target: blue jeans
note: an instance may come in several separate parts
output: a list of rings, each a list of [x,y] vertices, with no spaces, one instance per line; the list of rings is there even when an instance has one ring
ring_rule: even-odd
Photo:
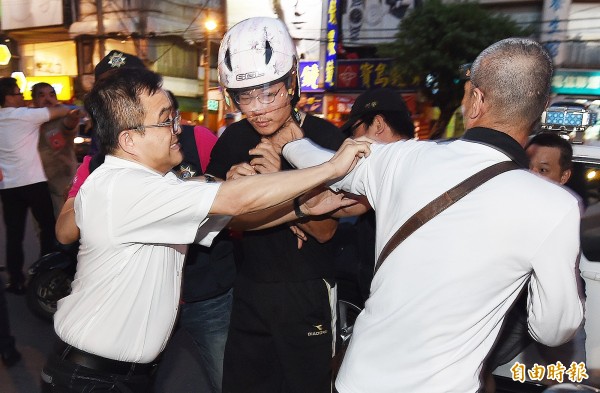
[[[192,337],[198,348],[203,362],[202,366],[206,372],[211,386],[199,386],[197,391],[220,393],[222,389],[223,359],[229,326],[233,294],[231,289],[225,293],[207,300],[183,304],[181,308],[180,324]]]

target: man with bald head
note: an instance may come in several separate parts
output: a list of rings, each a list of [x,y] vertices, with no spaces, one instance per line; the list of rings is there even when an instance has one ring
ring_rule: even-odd
[[[372,153],[343,178],[331,185],[332,189],[367,196],[376,214],[376,254],[380,255],[386,243],[404,222],[429,202],[472,175],[495,164],[512,161],[520,168],[500,174],[480,186],[420,227],[391,253],[374,276],[365,309],[357,318],[352,337],[336,382],[339,393],[446,392],[478,392],[481,387],[480,376],[483,362],[495,342],[506,314],[524,286],[528,285],[528,330],[533,339],[554,347],[571,338],[582,321],[583,310],[578,291],[575,266],[579,251],[579,207],[577,199],[567,191],[530,172],[524,147],[532,128],[548,102],[553,68],[549,55],[539,43],[528,39],[512,38],[494,43],[479,55],[471,67],[471,83],[465,92],[463,111],[467,131],[460,139],[441,142],[408,140],[382,145],[372,145]],[[332,153],[314,146],[309,140],[301,139],[289,143],[283,147],[283,156],[296,167],[313,165],[330,158]]]

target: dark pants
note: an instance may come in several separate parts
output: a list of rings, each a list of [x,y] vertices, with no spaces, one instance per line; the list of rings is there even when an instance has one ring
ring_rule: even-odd
[[[25,278],[23,272],[24,258],[23,243],[27,213],[29,207],[39,227],[40,256],[47,254],[55,249],[55,220],[52,203],[47,182],[41,182],[25,186],[0,190],[0,196],[2,201],[4,221],[6,229],[6,263],[10,284],[22,284]]]
[[[230,393],[330,393],[332,388],[332,361],[334,332],[332,328],[332,305],[335,305],[335,287],[331,292],[323,279],[299,282],[265,283],[254,282],[240,275],[236,280],[230,326],[225,352],[223,376],[223,393]]]
[[[70,351],[80,351],[59,341],[56,346],[55,353],[51,354],[41,373],[43,393],[74,393],[103,392],[126,393],[152,393],[152,371],[146,371],[147,365],[126,364],[127,371],[117,372],[111,372],[104,370],[88,368],[74,362],[69,356],[74,354]],[[113,361],[102,358],[106,364],[113,362],[119,366],[123,366],[123,362]],[[138,366],[144,366],[144,370],[140,371]],[[95,355],[89,355],[96,358]]]
[[[180,324],[190,335],[198,348],[203,367],[209,380],[209,384],[196,386],[197,392],[210,393],[220,393],[222,390],[223,360],[229,325],[233,294],[230,290],[223,294],[207,300],[181,304]]]
[[[4,351],[14,347],[14,337],[11,336],[8,311],[7,306],[4,287],[5,287],[3,278],[0,275],[0,352],[4,353]]]

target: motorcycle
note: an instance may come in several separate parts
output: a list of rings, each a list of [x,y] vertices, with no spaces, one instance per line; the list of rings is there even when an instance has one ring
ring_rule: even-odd
[[[52,321],[55,312],[57,307],[57,301],[71,293],[71,285],[76,271],[78,243],[69,245],[61,245],[59,251],[53,252],[45,255],[35,262],[31,266],[28,270],[28,283],[26,293],[26,303],[31,312],[36,316],[45,321]]]

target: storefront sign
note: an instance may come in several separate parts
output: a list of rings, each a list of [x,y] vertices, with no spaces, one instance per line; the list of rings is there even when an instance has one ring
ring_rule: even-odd
[[[2,44],[0,46],[0,65],[8,65],[10,61],[12,56],[10,51],[8,47],[6,45]]]
[[[569,17],[571,5],[571,0],[543,0],[541,39],[552,58],[555,65],[559,65],[563,64],[565,56],[565,42],[568,38],[569,24]]]
[[[300,87],[302,92],[308,92],[323,91],[319,87],[319,74],[320,76],[319,61],[304,61],[300,63]]]
[[[301,110],[308,113],[315,114],[323,114],[323,106],[324,94],[313,94],[308,96],[303,94],[297,106]]]
[[[339,38],[338,9],[338,0],[329,0],[327,14],[327,43],[325,57],[325,73],[324,84],[326,89],[331,90],[335,85],[335,76],[337,57],[337,46]]]
[[[570,70],[555,70],[552,81],[552,92],[556,94],[590,95],[595,95],[600,96],[600,71]]]
[[[71,77],[67,76],[30,76],[24,78],[26,88],[22,89],[25,100],[32,100],[31,89],[36,83],[45,82],[53,86],[59,101],[66,102],[70,100],[73,96],[73,86]]]
[[[337,90],[363,90],[376,87],[411,88],[404,83],[397,72],[392,69],[391,60],[380,60],[339,60],[337,68]]]

